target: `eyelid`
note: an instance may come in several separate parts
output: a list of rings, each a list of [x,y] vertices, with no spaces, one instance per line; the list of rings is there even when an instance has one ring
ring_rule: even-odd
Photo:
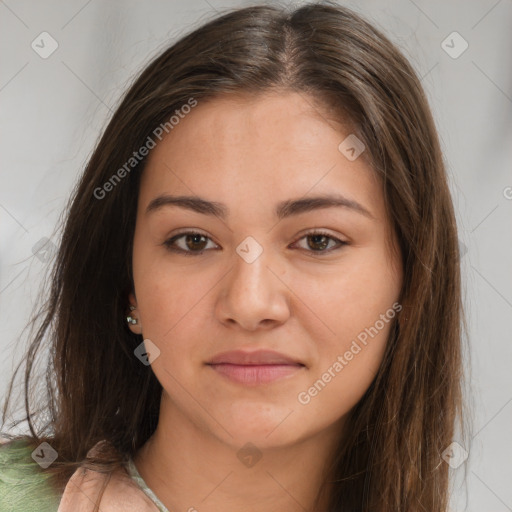
[[[162,245],[164,245],[169,251],[181,254],[187,256],[191,256],[200,255],[206,251],[207,251],[212,249],[204,249],[200,251],[186,251],[180,248],[176,247],[172,245],[176,240],[185,235],[200,235],[217,245],[210,236],[200,230],[196,229],[189,229],[184,229],[175,233],[169,238],[164,241]]]
[[[308,250],[300,247],[300,249],[311,255],[321,257],[339,249],[346,245],[350,245],[348,241],[343,240],[321,228],[311,228],[311,229],[301,234],[291,245],[295,245],[296,244],[308,236],[324,236],[336,242],[337,245],[327,250],[319,251]],[[186,256],[198,256],[212,249],[203,249],[200,251],[188,251],[172,246],[173,243],[182,236],[187,235],[200,235],[217,245],[209,235],[199,230],[194,230],[189,228],[182,231],[179,231],[163,242],[163,244],[169,251],[185,255]]]

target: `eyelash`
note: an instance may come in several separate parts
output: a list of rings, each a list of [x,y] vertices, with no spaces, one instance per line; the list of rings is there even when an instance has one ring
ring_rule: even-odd
[[[185,250],[173,246],[175,241],[187,235],[199,235],[209,240],[212,240],[202,233],[193,231],[180,233],[165,241],[163,244],[169,251],[181,254],[185,256],[198,256],[211,249],[204,249],[200,251],[195,251]],[[349,243],[336,238],[324,231],[312,231],[305,234],[296,241],[299,241],[310,236],[324,236],[331,240],[337,242],[338,246],[327,250],[317,251],[302,249],[315,255],[323,256],[324,254],[328,254],[336,250],[340,249]]]

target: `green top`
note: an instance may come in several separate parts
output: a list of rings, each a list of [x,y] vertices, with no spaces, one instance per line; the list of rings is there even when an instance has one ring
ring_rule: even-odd
[[[5,512],[57,512],[61,497],[50,484],[48,480],[50,475],[44,472],[32,457],[33,448],[25,439],[19,439],[0,446],[0,511]],[[166,508],[147,485],[137,470],[131,458],[127,468],[130,475],[148,497],[153,501],[160,512],[170,512]]]

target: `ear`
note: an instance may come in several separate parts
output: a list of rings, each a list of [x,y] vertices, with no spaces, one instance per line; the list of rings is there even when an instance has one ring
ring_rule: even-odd
[[[134,307],[136,308],[137,307],[137,303],[134,292],[130,292],[128,296],[129,304]]]
[[[129,307],[126,312],[125,319],[129,328],[134,334],[142,334],[142,328],[140,316],[137,310],[137,302],[135,296],[133,292],[131,292],[128,297],[129,301]],[[138,322],[134,323],[128,322],[126,319],[129,317],[134,319]]]

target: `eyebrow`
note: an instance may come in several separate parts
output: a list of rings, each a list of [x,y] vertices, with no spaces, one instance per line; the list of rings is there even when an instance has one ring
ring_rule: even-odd
[[[277,204],[275,210],[275,216],[280,220],[292,216],[316,210],[335,207],[342,207],[353,211],[375,220],[375,217],[364,207],[356,201],[338,194],[336,195],[324,195],[305,198],[294,199],[283,201]],[[165,194],[154,198],[148,205],[146,209],[146,214],[157,211],[166,206],[175,206],[190,210],[197,213],[207,215],[216,216],[225,221],[229,214],[229,210],[225,204],[209,200],[196,196],[174,196]]]

